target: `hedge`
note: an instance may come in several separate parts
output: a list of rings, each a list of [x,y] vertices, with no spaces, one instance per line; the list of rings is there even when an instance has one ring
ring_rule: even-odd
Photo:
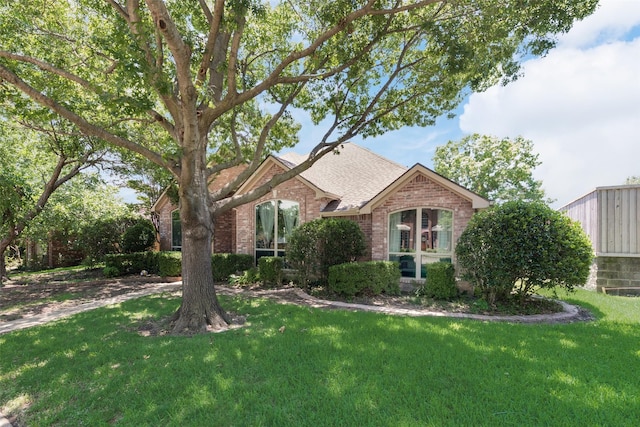
[[[174,277],[181,276],[181,252],[174,251],[150,252],[138,252],[130,254],[111,254],[106,256],[104,274],[108,277],[122,276],[129,274],[138,274],[145,269],[150,274],[158,274],[163,277]],[[245,271],[254,266],[253,255],[223,253],[223,254],[212,254],[212,264],[213,276],[215,281],[227,281],[230,275]]]
[[[383,292],[389,294],[400,294],[399,283],[401,275],[398,262],[382,261],[367,261],[341,264],[329,267],[329,275],[328,277],[329,289],[339,294],[347,296],[353,296],[362,294],[371,295],[377,295]]]
[[[159,270],[158,272],[160,276],[165,277],[177,277],[182,275],[181,266],[181,257],[182,253],[177,251],[171,251],[169,252],[157,252],[159,261]]]
[[[265,286],[279,286],[283,281],[283,276],[284,258],[267,256],[268,257],[261,257],[258,261],[258,271],[259,277]]]
[[[247,270],[254,266],[254,258],[252,255],[244,254],[222,253],[217,253],[212,255],[212,268],[214,281],[219,282],[226,282],[232,274],[237,274]]]
[[[105,267],[104,272],[105,276],[110,277],[121,276],[129,274],[138,274],[144,270],[145,270],[150,274],[159,274],[159,259],[158,252],[134,252],[136,253],[124,254],[107,254],[105,257]]]
[[[420,293],[428,297],[440,300],[447,300],[457,296],[458,292],[455,280],[455,270],[453,264],[446,262],[435,262],[437,263],[426,264],[426,281]]]

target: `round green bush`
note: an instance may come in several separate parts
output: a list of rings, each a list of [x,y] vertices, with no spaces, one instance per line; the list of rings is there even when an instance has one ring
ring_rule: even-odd
[[[103,275],[108,278],[111,278],[116,277],[121,275],[120,270],[116,267],[109,266],[104,268],[103,269]]]
[[[570,290],[585,283],[588,278],[593,257],[593,252],[590,241],[578,223],[573,221],[565,215],[539,202],[512,201],[492,208],[474,215],[459,240],[456,249],[458,264],[463,270],[463,277],[478,288],[489,304],[509,299],[513,291],[518,296],[521,304],[538,288],[553,288],[557,286]]]
[[[139,220],[125,231],[122,241],[122,248],[124,253],[144,252],[152,247],[156,240],[156,231],[155,227],[151,221],[144,219]]]

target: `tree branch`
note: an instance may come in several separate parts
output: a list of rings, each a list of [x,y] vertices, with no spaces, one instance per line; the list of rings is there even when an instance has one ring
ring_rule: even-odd
[[[348,137],[341,137],[341,138],[329,144],[325,144],[321,149],[316,150],[316,156],[310,156],[303,162],[291,169],[282,173],[275,175],[268,182],[246,193],[240,195],[232,196],[230,199],[218,200],[212,203],[212,211],[216,216],[261,197],[269,192],[278,185],[295,177],[309,168],[326,154],[330,153],[341,144],[347,141]]]
[[[224,13],[224,0],[215,0],[213,14],[209,9],[204,0],[199,0],[201,6],[210,26],[210,30],[208,34],[207,40],[197,78],[197,84],[202,84],[206,78],[207,70],[209,69],[212,59],[216,42],[218,40],[222,18]]]
[[[145,60],[150,70],[150,82],[151,86],[163,103],[175,121],[178,122],[179,118],[179,109],[175,97],[166,94],[161,87],[162,66],[164,59],[162,48],[161,38],[156,38],[157,50],[157,55],[154,56],[151,46],[144,39],[144,35],[140,28],[141,19],[138,13],[140,6],[139,0],[127,0],[126,10],[121,7],[115,0],[108,0],[114,9],[125,21],[138,46],[143,52],[145,56]]]
[[[34,65],[40,69],[51,73],[78,84],[83,87],[95,93],[101,92],[92,84],[88,81],[76,75],[65,70],[60,69],[50,64],[32,57],[15,54],[5,51],[0,51],[0,57]]]
[[[77,126],[86,134],[94,136],[110,143],[116,146],[130,150],[141,155],[154,163],[171,171],[175,176],[179,176],[180,172],[180,166],[173,164],[166,160],[159,154],[147,148],[126,139],[113,134],[104,129],[89,122],[85,119],[35,89],[21,79],[11,71],[0,64],[0,80],[5,80],[15,87],[38,104],[50,109]]]

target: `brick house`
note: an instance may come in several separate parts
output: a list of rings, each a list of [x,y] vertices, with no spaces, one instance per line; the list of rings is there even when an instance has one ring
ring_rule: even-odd
[[[419,280],[425,276],[424,264],[441,260],[454,261],[455,244],[474,212],[489,207],[489,201],[419,164],[406,168],[355,144],[349,143],[340,148],[339,153],[326,155],[300,175],[275,187],[268,195],[228,212],[215,222],[213,251],[252,254],[256,257],[285,254],[288,234],[299,224],[321,217],[338,217],[352,219],[359,224],[366,237],[369,259],[399,261],[404,278]],[[159,216],[161,250],[180,250],[179,212],[164,194],[154,205],[154,210]],[[238,191],[239,195],[265,182],[278,173],[292,168],[307,157],[293,153],[268,157]],[[236,169],[226,171],[211,182],[210,187],[213,192],[240,171]]]

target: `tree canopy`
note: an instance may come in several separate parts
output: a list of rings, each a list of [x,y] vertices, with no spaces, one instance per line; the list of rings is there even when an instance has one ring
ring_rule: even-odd
[[[626,178],[625,183],[627,185],[631,185],[640,184],[640,176],[630,176]]]
[[[4,256],[7,249],[33,222],[45,208],[53,194],[61,187],[87,168],[101,161],[102,153],[90,138],[80,135],[70,135],[54,123],[50,123],[47,127],[36,130],[24,125],[14,125],[0,117],[0,279],[6,275]]]
[[[250,0],[144,0],[72,0],[60,2],[0,0],[0,100],[10,114],[55,117],[68,122],[84,134],[100,138],[116,149],[136,153],[172,173],[178,183],[183,242],[183,301],[176,317],[175,332],[188,332],[225,327],[230,319],[217,304],[209,265],[213,220],[223,212],[267,194],[272,188],[311,166],[317,159],[358,134],[368,138],[407,125],[429,126],[439,116],[451,112],[469,91],[483,89],[500,81],[508,82],[518,77],[520,60],[528,55],[542,55],[554,46],[554,34],[568,31],[574,22],[593,12],[597,0],[536,1],[506,0],[360,0],[292,0],[273,2]],[[295,108],[307,111],[316,123],[327,119],[330,125],[305,162],[246,193],[235,193],[270,151],[295,144],[299,127],[291,115]],[[206,183],[221,170],[242,164],[246,168],[222,188],[210,194]]]
[[[545,194],[540,181],[533,178],[533,170],[541,164],[538,154],[533,153],[533,142],[520,137],[514,138],[501,138],[476,134],[471,134],[458,141],[450,141],[445,145],[437,147],[433,159],[435,171],[488,199],[500,203],[512,200],[543,201]]]

